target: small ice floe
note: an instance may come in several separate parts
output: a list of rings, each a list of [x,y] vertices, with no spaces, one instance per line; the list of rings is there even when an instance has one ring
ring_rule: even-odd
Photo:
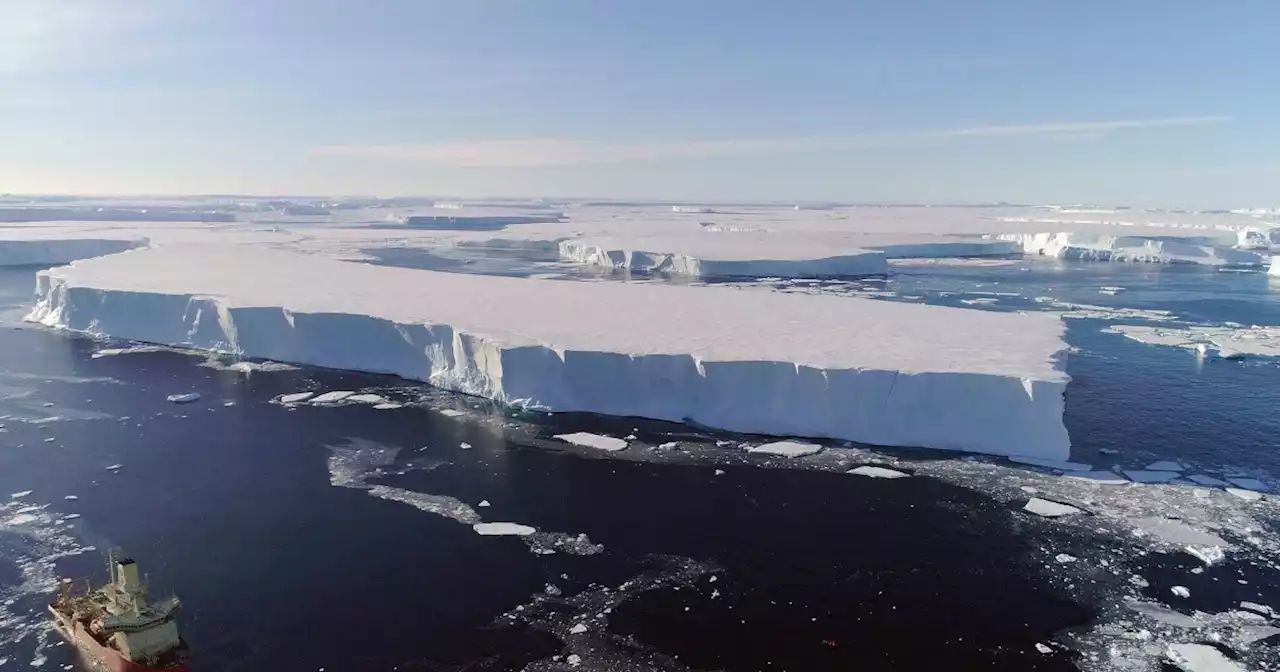
[[[356,393],[352,391],[331,391],[315,396],[310,399],[310,403],[322,405],[325,404],[334,404],[345,400]]]
[[[1229,485],[1226,481],[1206,475],[1200,474],[1194,474],[1185,477],[1190,481],[1199,485],[1218,487],[1225,487]]]
[[[1042,643],[1037,642],[1035,645],[1037,651],[1042,654],[1049,654],[1053,652],[1052,648]]]
[[[1173,666],[1184,672],[1245,672],[1245,669],[1211,645],[1191,643],[1170,644],[1165,650],[1165,659]]]
[[[123,468],[124,464],[113,464],[106,467],[107,471],[116,472]]]
[[[446,417],[453,418],[464,416],[465,414],[464,412],[453,409],[440,409],[439,412]]]
[[[725,470],[721,469],[715,469],[713,473],[716,476],[722,476],[726,474]]]
[[[285,394],[276,398],[276,401],[282,404],[289,404],[300,403],[309,400],[314,396],[315,392],[301,392],[297,393]]]
[[[197,401],[201,398],[201,394],[194,392],[188,393],[176,394],[168,395],[165,399],[169,402],[178,404],[189,403]]]
[[[1242,601],[1239,606],[1242,609],[1254,612],[1270,617],[1275,617],[1280,616],[1272,607],[1262,604],[1249,601]]]
[[[582,664],[582,660],[580,654],[569,654],[565,660],[567,664],[571,667],[578,667]]]
[[[659,445],[658,448],[662,450],[671,450],[679,447],[679,442],[675,441],[670,442],[666,442]]]
[[[1269,491],[1269,487],[1261,481],[1253,478],[1243,477],[1233,477],[1229,476],[1225,479],[1240,488],[1261,492],[1265,492]]]
[[[1060,553],[1055,556],[1055,561],[1061,564],[1066,564],[1075,562],[1079,559],[1077,557],[1069,554],[1064,553]]]
[[[1138,483],[1146,483],[1150,484],[1165,483],[1179,477],[1181,473],[1174,471],[1131,470],[1123,470],[1123,474],[1132,481]]]
[[[368,393],[362,394],[352,394],[343,400],[348,403],[360,403],[372,405],[385,404],[388,400],[380,395]]]
[[[1150,534],[1169,543],[1190,546],[1230,548],[1230,544],[1220,536],[1197,528],[1179,520],[1151,516],[1137,519],[1133,521],[1136,530],[1142,534]]]
[[[477,523],[473,525],[473,530],[478,534],[485,536],[527,536],[532,535],[536,532],[535,528],[525,525],[507,522],[494,522],[490,523]]]
[[[790,441],[780,441],[754,446],[750,446],[745,449],[749,454],[760,454],[794,458],[811,455],[821,452],[822,447],[814,444]]]
[[[902,478],[910,476],[908,473],[888,468],[871,465],[862,465],[847,472],[847,473],[866,477],[875,478],[893,479]]]
[[[479,502],[477,506],[481,508],[487,508],[491,506],[491,504],[487,499]]]
[[[579,623],[572,627],[569,631],[570,634],[580,634],[588,632],[588,628],[585,624]]]
[[[392,410],[402,408],[403,404],[392,402],[388,402],[384,403],[379,403],[373,406],[373,410]]]
[[[81,514],[77,513],[69,513],[61,517],[61,520],[65,521],[77,519],[81,517]]]
[[[1101,454],[1106,455],[1118,455],[1121,451],[1114,449],[1106,448],[1102,448],[1097,451]]]
[[[472,444],[471,444],[467,442],[460,442],[459,447],[464,450],[468,450],[472,448]]]
[[[1222,546],[1212,545],[1189,545],[1184,548],[1184,551],[1203,562],[1206,566],[1210,566],[1225,559],[1225,551]]]
[[[1104,286],[1099,288],[1099,293],[1107,295],[1116,295],[1127,290],[1123,287],[1113,286]]]
[[[1177,462],[1173,461],[1164,460],[1152,463],[1146,466],[1144,470],[1157,471],[1175,471],[1180,472],[1186,469],[1184,466]]]
[[[719,440],[715,442],[717,447],[727,447],[732,446],[735,442],[723,440]]]
[[[1082,510],[1074,506],[1034,497],[1033,497],[1024,505],[1023,510],[1043,517],[1054,518],[1070,515],[1083,513]]]
[[[1054,460],[1023,456],[1009,456],[1007,459],[1012,462],[1062,471],[1072,472],[1091,471],[1093,467],[1089,464],[1065,461]]]
[[[237,402],[233,401],[227,401],[223,403],[224,408],[225,407],[233,407],[237,405]]]
[[[555,435],[553,438],[575,445],[613,452],[624,450],[627,446],[627,442],[623,439],[584,432]]]
[[[1069,473],[1065,475],[1070,478],[1089,481],[1104,485],[1126,485],[1131,482],[1110,471],[1087,471],[1081,472]]]
[[[1224,490],[1230,494],[1245,501],[1257,501],[1262,498],[1262,494],[1255,491],[1232,487],[1228,487]]]
[[[23,491],[17,492],[11,494],[11,499],[21,499],[26,497],[32,494],[33,490],[27,490]]]
[[[66,495],[65,497],[64,495],[64,500],[70,501],[74,501],[78,500],[78,496],[76,495]]]
[[[1182,598],[1190,598],[1190,593],[1189,589],[1183,586],[1174,585],[1176,586],[1171,587],[1170,591],[1175,595]]]

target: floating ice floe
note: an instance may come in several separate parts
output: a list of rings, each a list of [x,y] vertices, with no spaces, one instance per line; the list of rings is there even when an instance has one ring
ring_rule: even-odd
[[[277,398],[278,403],[287,404],[300,403],[310,399],[316,394],[313,392],[301,392],[281,395]]]
[[[1199,485],[1218,487],[1224,487],[1229,485],[1227,482],[1217,478],[1201,474],[1194,474],[1184,477],[1188,480]]]
[[[1088,471],[1084,472],[1073,472],[1065,474],[1067,477],[1076,479],[1089,481],[1104,485],[1127,485],[1130,481],[1110,471]]]
[[[1104,286],[1099,288],[1099,293],[1109,295],[1116,295],[1125,291],[1125,288],[1116,286]]]
[[[823,449],[820,445],[791,441],[778,441],[755,446],[750,446],[745,449],[747,453],[769,455],[793,458],[817,454]]]
[[[479,502],[477,506],[481,508],[486,508],[491,506],[491,504],[487,499]]]
[[[76,495],[66,495],[65,497],[64,495],[64,500],[73,501],[78,500],[78,496]]]
[[[1045,459],[1026,456],[1011,456],[1006,459],[1012,462],[1068,472],[1086,472],[1092,470],[1092,465],[1083,463]]]
[[[1033,497],[1024,505],[1023,510],[1043,517],[1054,518],[1070,515],[1083,513],[1082,510],[1074,506],[1034,497]]]
[[[355,395],[355,391],[331,391],[317,395],[310,399],[310,403],[318,405],[331,404],[337,403],[345,400],[349,397]]]
[[[896,479],[911,476],[908,473],[888,468],[871,465],[862,465],[851,470],[847,473],[851,474],[874,478]]]
[[[1233,484],[1240,488],[1262,492],[1266,492],[1270,489],[1266,484],[1259,480],[1253,478],[1228,476],[1226,479]]]
[[[460,442],[459,447],[464,450],[468,450],[472,448],[472,444],[471,444],[467,442]]]
[[[1150,464],[1145,467],[1146,470],[1157,471],[1184,471],[1186,468],[1178,462],[1165,460],[1167,461],[1158,461]]]
[[[1262,499],[1262,494],[1252,490],[1238,488],[1228,487],[1224,491],[1234,496],[1246,501],[1256,501]]]
[[[1122,473],[1133,482],[1140,483],[1166,483],[1177,478],[1182,474],[1176,471],[1131,470],[1123,470]]]
[[[1106,448],[1102,448],[1097,451],[1103,455],[1118,455],[1121,451],[1114,449]]]
[[[1189,589],[1183,586],[1175,585],[1170,590],[1174,595],[1183,598],[1190,598],[1190,593]]]
[[[680,443],[676,441],[666,442],[659,445],[657,449],[665,450],[669,450],[674,449],[679,447]]]
[[[1168,662],[1184,672],[1247,672],[1244,668],[1233,661],[1212,645],[1192,643],[1180,643],[1167,646],[1165,657]]]
[[[464,412],[453,409],[440,409],[439,413],[447,417],[454,418],[464,416],[465,414]]]
[[[117,471],[123,468],[124,465],[120,464],[113,464],[106,467],[107,471]]]
[[[193,392],[189,393],[175,394],[165,397],[168,402],[180,404],[198,401],[202,396],[198,393]]]
[[[1066,553],[1060,553],[1055,556],[1055,561],[1061,564],[1067,564],[1072,563],[1077,561],[1079,559],[1077,557]]]
[[[373,410],[392,410],[402,408],[403,404],[392,402],[385,403],[380,403],[373,406]]]
[[[21,499],[26,497],[32,494],[33,490],[26,490],[17,492],[11,494],[11,499]]]
[[[726,474],[727,473],[725,470],[721,469],[715,469],[713,473],[713,475],[717,476],[721,476]]]
[[[1218,326],[1214,327],[1200,326],[1183,328],[1157,327],[1134,325],[1112,325],[1103,332],[1120,334],[1133,340],[1148,344],[1183,348],[1195,351],[1204,356],[1214,356],[1224,359],[1235,359],[1245,357],[1280,357],[1280,327],[1266,326]]]
[[[580,634],[584,633],[588,631],[588,628],[585,624],[579,623],[573,626],[569,631],[570,634]]]
[[[555,435],[553,438],[575,445],[613,452],[624,450],[627,446],[627,442],[623,439],[584,432]]]
[[[353,394],[346,397],[343,401],[350,403],[359,403],[373,405],[378,405],[387,403],[388,399],[376,394],[366,393],[364,394]]]
[[[537,531],[536,528],[521,524],[506,522],[491,522],[489,523],[479,523],[472,525],[475,532],[483,536],[527,536],[532,535]]]

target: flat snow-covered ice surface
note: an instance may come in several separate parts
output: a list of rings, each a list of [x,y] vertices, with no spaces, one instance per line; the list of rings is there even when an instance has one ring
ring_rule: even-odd
[[[742,432],[838,438],[880,445],[912,446],[1066,458],[1070,444],[1061,419],[1067,376],[1061,371],[1064,326],[1055,315],[1001,313],[825,296],[791,296],[714,287],[544,281],[381,267],[253,246],[172,244],[74,263],[40,273],[35,320],[56,327],[141,341],[217,350],[281,361],[390,373],[514,404],[560,411],[584,411],[682,421]]]

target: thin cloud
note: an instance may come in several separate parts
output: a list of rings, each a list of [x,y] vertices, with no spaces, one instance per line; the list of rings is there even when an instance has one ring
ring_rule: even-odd
[[[1054,137],[1093,137],[1148,128],[1195,126],[1228,122],[1230,117],[1203,116],[1111,121],[1045,123],[1040,124],[983,126],[944,130],[828,137],[813,137],[678,141],[668,142],[608,142],[554,138],[540,138],[411,144],[333,145],[317,147],[309,150],[315,154],[462,167],[498,168],[590,165],[786,153],[837,151],[931,143],[955,139],[1047,136]]]
[[[163,25],[186,10],[187,0],[148,0],[144,3],[133,0],[0,0],[0,75],[100,68],[115,63],[126,62],[151,49],[151,44],[164,35],[147,30]]]

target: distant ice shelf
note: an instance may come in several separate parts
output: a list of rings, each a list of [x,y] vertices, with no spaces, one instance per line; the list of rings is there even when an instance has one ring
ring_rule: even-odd
[[[9,235],[4,229],[0,229],[0,266],[32,266],[65,264],[73,261],[118,253],[148,245],[146,238],[131,239],[62,238],[54,237],[36,239],[25,236],[26,231],[16,231]]]
[[[391,374],[506,403],[522,403],[554,411],[580,411],[685,422],[745,433],[841,439],[879,445],[938,448],[1063,460],[1069,457],[1069,438],[1062,421],[1065,347],[1063,322],[1054,315],[1000,313],[829,296],[797,296],[719,288],[620,283],[576,283],[435,272],[360,264],[255,246],[177,244],[77,262],[37,274],[38,302],[28,319],[54,327],[138,341],[233,353],[243,357]]]
[[[1019,243],[1024,253],[1076,260],[1181,264],[1198,264],[1216,266],[1261,266],[1267,262],[1264,253],[1237,248],[1232,244],[1226,244],[1213,236],[1172,238],[1159,236],[1119,235],[1104,233],[1075,231],[1052,233],[1018,233],[996,234],[993,238]]]
[[[640,240],[566,240],[559,243],[560,258],[585,265],[702,277],[846,277],[886,275],[889,267],[883,252],[856,248],[834,249],[808,245],[796,245],[794,241],[776,240],[772,246],[746,242],[732,236],[715,236],[712,241],[705,236],[668,239]]]

